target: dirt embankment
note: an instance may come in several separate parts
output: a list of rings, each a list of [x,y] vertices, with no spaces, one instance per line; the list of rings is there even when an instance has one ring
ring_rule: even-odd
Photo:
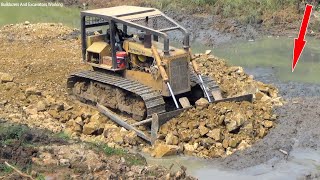
[[[148,166],[144,158],[137,154],[132,154],[120,149],[114,149],[102,144],[84,143],[70,140],[63,134],[59,134],[55,135],[43,130],[35,129],[31,129],[23,125],[14,125],[0,121],[0,179],[18,179],[27,177],[37,179],[195,179],[186,175],[186,169],[182,166],[180,171],[174,172],[159,166]],[[22,171],[23,175],[19,174],[18,171]],[[9,164],[15,168],[9,167]]]
[[[126,147],[142,149],[149,146],[139,139],[134,132],[119,127],[105,117],[99,114],[96,110],[73,99],[66,92],[66,79],[70,73],[82,69],[89,69],[81,63],[80,51],[81,52],[79,39],[74,34],[76,30],[68,28],[60,24],[27,24],[8,25],[1,29],[0,41],[3,45],[0,52],[1,62],[1,76],[2,82],[0,88],[0,116],[16,123],[25,123],[32,127],[47,129],[54,132],[66,131],[73,138],[89,141],[97,141],[105,143],[111,147]],[[251,93],[255,94],[255,103],[220,103],[208,106],[194,108],[161,127],[159,139],[160,148],[155,147],[150,154],[159,157],[180,152],[203,157],[221,157],[232,154],[234,151],[248,147],[257,140],[263,138],[274,125],[275,116],[272,111],[273,106],[283,105],[276,88],[254,80],[252,76],[247,75],[241,67],[233,67],[228,65],[222,60],[210,55],[198,55],[197,60],[203,73],[212,77],[222,89],[224,98]],[[144,126],[140,126],[140,130],[146,130]]]

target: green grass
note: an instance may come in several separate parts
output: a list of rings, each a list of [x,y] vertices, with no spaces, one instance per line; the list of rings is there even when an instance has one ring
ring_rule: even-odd
[[[14,125],[12,126],[1,126],[0,129],[0,135],[1,139],[0,143],[2,143],[6,145],[10,144],[16,140],[22,139],[21,138],[21,137],[27,130],[28,132],[28,128],[25,126]]]
[[[69,26],[78,28],[80,24],[80,9],[71,7],[15,7],[4,7],[0,6],[0,26],[7,24],[24,23],[22,22],[28,21],[32,23],[44,22],[51,23],[63,23]],[[21,3],[26,2],[42,2],[35,0],[0,0],[0,2],[10,2],[12,3],[17,2]]]
[[[125,150],[116,148],[112,148],[106,145],[107,144],[102,144],[100,145],[99,145],[102,149],[105,154],[109,156],[112,155],[125,155],[127,152]]]
[[[13,169],[12,168],[7,166],[4,164],[0,164],[0,174],[1,176],[6,175],[12,173]]]
[[[114,156],[123,157],[128,165],[130,166],[133,165],[145,165],[146,163],[145,159],[141,156],[137,154],[130,153],[127,151],[123,149],[109,147],[109,146],[103,143],[87,143],[90,147],[92,149],[96,151],[97,152],[102,152],[107,156]]]
[[[56,137],[65,141],[66,141],[70,140],[70,136],[66,133],[62,131],[63,132],[60,132],[56,134],[54,134],[54,137]]]
[[[45,180],[46,179],[44,175],[43,174],[39,174],[39,176],[38,174],[35,180]]]

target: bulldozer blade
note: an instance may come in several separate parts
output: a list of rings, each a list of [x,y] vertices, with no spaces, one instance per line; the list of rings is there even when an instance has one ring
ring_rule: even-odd
[[[158,114],[159,123],[159,127],[160,126],[164,124],[171,119],[177,116],[182,113],[182,112],[191,108],[193,107],[188,107],[186,108],[180,109],[168,112],[166,112]],[[248,94],[246,95],[238,96],[236,97],[226,98],[218,100],[216,100],[210,103],[211,104],[213,104],[221,102],[238,102],[245,101],[252,102],[253,100],[253,94]]]

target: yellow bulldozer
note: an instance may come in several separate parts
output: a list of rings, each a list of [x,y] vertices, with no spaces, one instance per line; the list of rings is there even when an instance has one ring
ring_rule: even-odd
[[[191,107],[201,98],[205,98],[211,103],[223,101],[252,101],[252,94],[231,98],[222,98],[219,87],[210,77],[201,75],[191,52],[189,44],[189,34],[187,30],[158,10],[153,8],[130,6],[120,6],[115,7],[81,11],[81,34],[83,62],[91,66],[92,70],[73,73],[68,79],[67,85],[69,92],[83,102],[90,102],[97,106],[98,110],[123,127],[136,131],[139,136],[151,142],[155,140],[159,126],[185,110]],[[182,48],[177,48],[169,45],[169,35],[170,31],[179,31],[183,33]],[[151,124],[151,136],[139,131],[135,126]],[[134,118],[138,122],[130,125],[124,118]]]

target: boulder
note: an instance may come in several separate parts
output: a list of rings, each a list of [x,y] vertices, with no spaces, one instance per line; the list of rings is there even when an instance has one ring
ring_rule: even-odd
[[[267,128],[269,128],[273,127],[273,121],[266,120],[264,121],[263,122],[263,126]]]
[[[116,133],[112,133],[112,138],[114,142],[120,145],[123,144],[124,140],[123,136],[118,132]]]
[[[171,145],[177,145],[179,142],[179,140],[177,136],[173,135],[173,133],[169,133],[169,135],[168,133],[165,139],[166,143],[166,144]]]
[[[220,141],[221,139],[221,133],[220,135],[221,131],[219,128],[217,128],[215,129],[210,130],[207,134],[207,136],[217,141]]]
[[[207,55],[211,54],[212,50],[206,50],[205,53]]]
[[[239,150],[243,150],[251,146],[246,142],[248,141],[242,140],[239,144],[237,149]]]
[[[231,132],[237,129],[238,127],[237,122],[235,120],[231,120],[230,122],[226,124],[226,127],[229,132]]]
[[[207,99],[203,98],[201,98],[195,102],[195,104],[196,106],[207,107],[209,103]]]
[[[190,130],[184,130],[179,133],[179,137],[181,141],[186,142],[190,140],[192,135]]]
[[[235,148],[235,146],[236,148],[239,142],[236,138],[232,138],[227,142],[229,143],[229,147]]]
[[[209,131],[209,129],[204,126],[199,126],[200,135],[202,136],[208,133]]]
[[[89,122],[89,123],[84,125],[83,128],[83,134],[90,135],[95,131],[97,130],[99,126],[95,123],[93,122]]]
[[[191,145],[193,144],[184,144],[184,145],[183,148],[184,146],[184,151],[188,154],[192,154],[198,147],[198,143],[194,143],[196,144]]]
[[[152,156],[157,157],[155,158],[160,158],[164,156],[174,155],[178,153],[179,149],[180,149],[179,146],[173,145],[168,145],[161,143],[159,143],[155,145],[152,152]]]
[[[57,119],[61,118],[61,115],[59,114],[60,113],[55,110],[51,109],[47,112],[54,118]]]

